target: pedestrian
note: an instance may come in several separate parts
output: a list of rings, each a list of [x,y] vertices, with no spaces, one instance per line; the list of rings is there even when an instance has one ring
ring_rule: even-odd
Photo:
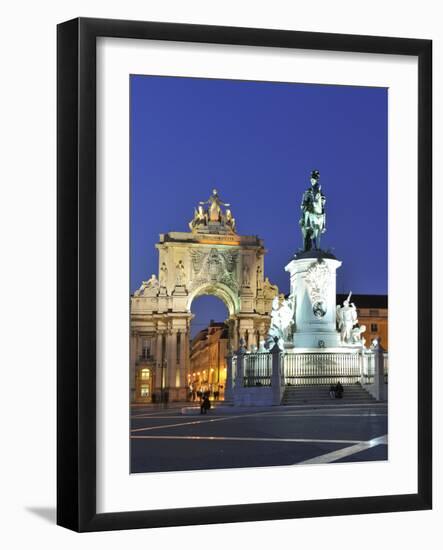
[[[155,391],[152,395],[152,398],[151,399],[153,404],[156,404],[157,397]]]
[[[206,394],[201,404],[200,410],[200,414],[207,414],[207,411],[210,409],[211,405],[209,398]]]
[[[164,404],[164,408],[167,408],[169,398],[169,394],[168,390],[165,390],[164,393],[163,400]]]
[[[344,389],[342,385],[339,380],[336,386],[335,391],[336,398],[342,398],[343,396]]]
[[[336,395],[334,385],[331,385],[329,389],[329,395],[331,399],[335,399]]]

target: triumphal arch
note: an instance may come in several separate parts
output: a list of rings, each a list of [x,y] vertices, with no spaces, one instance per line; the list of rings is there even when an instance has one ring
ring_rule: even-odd
[[[140,287],[131,298],[131,384],[133,401],[148,401],[154,391],[157,395],[167,391],[170,400],[186,399],[190,376],[189,346],[190,340],[191,306],[194,299],[202,295],[215,295],[223,301],[228,310],[229,344],[232,350],[238,348],[239,340],[243,338],[248,348],[258,345],[266,336],[269,326],[273,299],[278,293],[277,287],[264,277],[264,243],[259,237],[238,235],[235,221],[229,204],[223,202],[215,188],[208,200],[199,203],[189,224],[189,232],[173,232],[161,234],[156,247],[159,252],[158,272],[142,283]]]

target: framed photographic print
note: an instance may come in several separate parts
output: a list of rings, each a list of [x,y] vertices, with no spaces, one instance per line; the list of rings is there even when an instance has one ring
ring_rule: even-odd
[[[428,509],[432,506],[431,344],[432,336],[431,104],[432,42],[426,40],[81,18],[58,25],[58,524],[77,531],[91,531]]]

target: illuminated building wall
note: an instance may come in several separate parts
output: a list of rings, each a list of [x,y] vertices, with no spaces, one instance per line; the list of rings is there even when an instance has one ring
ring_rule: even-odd
[[[190,359],[191,365],[191,370],[188,380],[190,390],[208,392],[213,396],[214,392],[219,392],[219,398],[223,400],[226,378],[226,356],[228,352],[228,327],[223,323],[219,323],[211,321],[210,325],[195,336],[191,343]]]

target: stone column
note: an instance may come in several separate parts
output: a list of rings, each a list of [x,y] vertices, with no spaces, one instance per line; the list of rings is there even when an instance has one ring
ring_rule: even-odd
[[[163,361],[162,354],[162,337],[163,333],[157,330],[156,341],[155,358],[156,364],[155,389],[160,390],[162,386],[162,359]]]
[[[187,397],[188,392],[187,363],[187,335],[186,331],[181,330],[180,335],[179,364],[176,365],[176,374],[178,372],[178,377],[176,376],[176,385],[178,381],[179,395],[179,399],[184,401]]]
[[[130,403],[135,402],[136,398],[136,374],[137,348],[137,342],[138,338],[136,333],[131,333],[130,352]]]
[[[239,342],[238,341],[238,326],[239,322],[238,319],[234,318],[235,319],[230,318],[229,321],[229,332],[230,344],[231,348],[229,351],[233,352],[231,351],[238,349]]]
[[[386,389],[384,379],[384,350],[380,345],[374,348],[375,371],[374,373],[375,395],[377,401],[381,401],[386,400],[387,396],[386,393]]]
[[[226,358],[227,366],[227,373],[225,386],[224,399],[226,403],[232,401],[233,395],[233,378],[232,367],[233,357],[231,352],[229,352]]]
[[[189,338],[190,334],[189,333],[189,329],[188,326],[183,334],[183,346],[184,344],[183,353],[183,373],[186,386],[188,386],[188,375],[191,374],[190,361],[189,355],[190,351]],[[192,375],[191,380],[192,382]]]
[[[178,387],[183,387],[185,384],[184,359],[184,334],[182,330],[178,330],[176,336],[176,346],[177,342],[178,334],[180,334],[180,338],[179,347],[176,351],[179,360],[176,364],[175,386]],[[178,381],[178,386],[176,385]]]
[[[237,363],[236,368],[235,379],[234,394],[237,389],[243,388],[244,378],[244,361],[246,350],[244,346],[244,341],[241,341],[241,345],[237,353]]]
[[[177,360],[176,353],[176,331],[174,330],[167,335],[167,384],[166,384],[169,389],[169,396],[170,400],[175,399],[176,377]]]

